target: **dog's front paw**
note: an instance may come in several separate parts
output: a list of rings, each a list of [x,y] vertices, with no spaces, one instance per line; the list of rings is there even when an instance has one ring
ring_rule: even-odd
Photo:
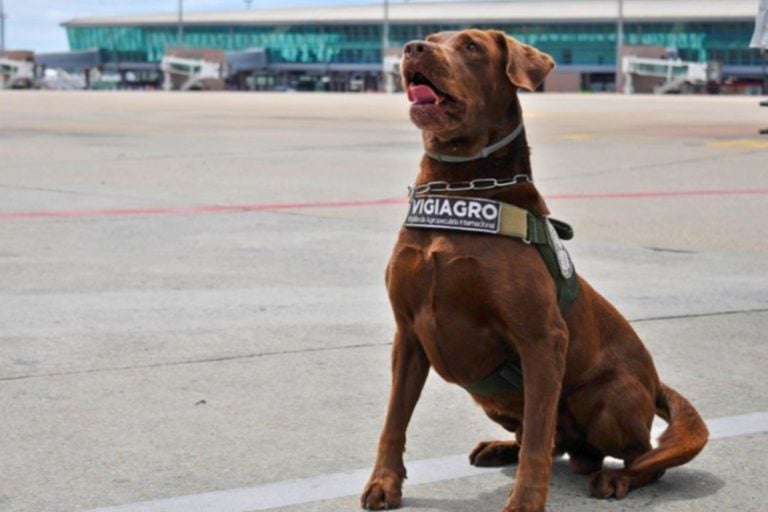
[[[545,507],[548,485],[523,485],[518,481],[515,486],[503,511],[504,512],[547,512]]]
[[[504,508],[503,512],[545,512],[545,506],[538,507],[522,506],[516,506],[508,505]]]
[[[382,475],[373,475],[367,484],[361,497],[361,506],[367,510],[383,510],[399,508],[401,504],[402,496],[402,478],[394,473],[385,473]]]
[[[470,454],[469,458],[472,465],[479,467],[497,467],[509,465],[517,463],[520,447],[516,441],[485,441],[479,443]]]

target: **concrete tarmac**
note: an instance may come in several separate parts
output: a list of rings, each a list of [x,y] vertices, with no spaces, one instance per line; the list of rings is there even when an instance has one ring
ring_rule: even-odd
[[[0,91],[0,411],[0,512],[321,510],[357,511],[358,495],[373,462],[389,390],[389,349],[394,326],[383,285],[383,271],[405,211],[405,189],[415,175],[422,150],[418,131],[408,121],[406,100],[400,95],[80,93]],[[699,458],[621,501],[589,499],[586,478],[569,474],[566,461],[556,461],[548,511],[768,511],[763,462],[768,453],[768,271],[768,138],[757,135],[768,119],[755,98],[546,95],[522,96],[535,178],[554,216],[573,224],[577,236],[569,245],[577,270],[629,318],[654,355],[662,379],[690,398],[713,428],[713,439]],[[404,509],[422,512],[501,511],[514,480],[514,468],[474,473],[464,459],[479,440],[505,437],[462,391],[431,374],[409,430],[406,464],[415,468],[404,489]]]

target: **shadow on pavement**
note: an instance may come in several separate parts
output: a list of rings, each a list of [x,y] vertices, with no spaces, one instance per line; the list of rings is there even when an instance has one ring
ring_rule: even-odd
[[[672,502],[698,500],[716,493],[725,485],[724,481],[709,472],[683,467],[670,470],[656,483],[632,492],[622,500],[598,500],[589,496],[587,488],[588,477],[571,473],[567,460],[556,460],[553,469],[553,476],[546,510],[553,512],[576,511],[598,511],[603,510],[613,512],[659,510],[664,510],[664,506]],[[464,499],[419,498],[406,498],[403,503],[406,510],[432,509],[448,512],[497,512],[502,510],[514,482],[515,467],[503,469],[503,473],[510,478],[509,484],[490,492],[481,493],[477,497]]]

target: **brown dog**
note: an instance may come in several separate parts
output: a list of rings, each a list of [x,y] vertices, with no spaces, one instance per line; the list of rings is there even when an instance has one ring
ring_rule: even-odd
[[[651,356],[623,316],[578,276],[578,295],[564,311],[559,303],[552,272],[534,245],[516,238],[438,229],[403,228],[387,269],[387,284],[397,326],[392,355],[393,378],[390,400],[374,470],[361,498],[362,507],[372,510],[399,507],[405,470],[403,462],[406,429],[431,365],[444,380],[469,388],[474,399],[492,419],[516,435],[516,441],[481,442],[470,455],[472,465],[495,466],[518,462],[516,482],[504,511],[544,511],[553,456],[568,453],[573,471],[591,475],[588,488],[593,496],[623,498],[629,491],[658,479],[666,469],[689,461],[705,446],[709,432],[691,403],[659,380]],[[436,34],[404,46],[402,77],[412,103],[410,118],[422,131],[426,151],[416,185],[439,181],[453,183],[532,174],[517,89],[535,90],[554,67],[552,58],[497,31],[470,30]],[[486,180],[484,190],[459,193],[463,197],[493,199],[523,208],[544,223],[549,210],[529,179],[501,188]],[[471,390],[511,359],[517,357],[523,380],[518,388],[488,394]],[[651,423],[656,413],[670,424],[654,449],[649,442]],[[624,460],[625,469],[601,469],[606,455]],[[520,134],[507,144],[492,146],[516,130]],[[457,196],[440,184],[440,196]],[[467,157],[465,161],[452,161],[450,157]]]

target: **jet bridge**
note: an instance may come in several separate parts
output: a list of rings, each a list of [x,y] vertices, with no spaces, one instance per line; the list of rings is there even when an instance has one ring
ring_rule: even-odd
[[[35,55],[36,73],[39,85],[44,88],[83,89],[90,89],[93,76],[98,75],[103,65],[103,60],[99,49],[80,51],[43,53]],[[52,80],[48,80],[46,70],[53,72],[57,77]]]
[[[227,52],[226,57],[227,66],[226,75],[228,84],[241,90],[256,87],[256,79],[257,75],[265,73],[268,65],[266,51],[264,48],[250,48],[243,51]]]

